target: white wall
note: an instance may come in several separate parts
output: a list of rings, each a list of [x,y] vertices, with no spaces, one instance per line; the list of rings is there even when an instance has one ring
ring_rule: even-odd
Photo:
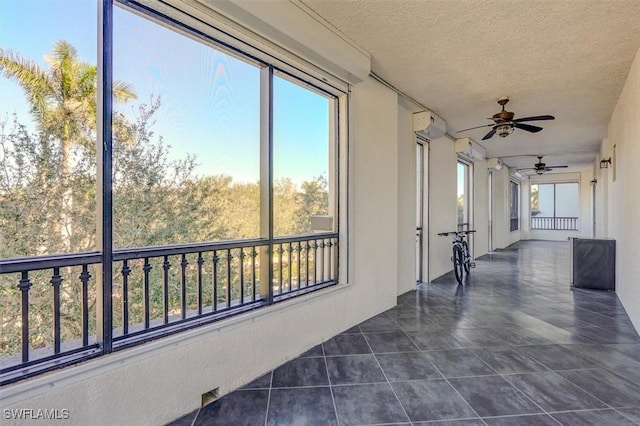
[[[398,163],[397,167],[398,175],[398,199],[397,203],[398,211],[398,248],[397,257],[398,261],[397,282],[397,294],[399,295],[416,288],[416,139],[413,129],[413,113],[416,108],[400,98],[398,106],[398,118],[397,153]]]
[[[616,291],[636,329],[640,331],[640,283],[637,278],[640,274],[640,221],[637,216],[640,211],[640,192],[637,187],[640,180],[640,168],[637,163],[640,158],[640,49],[631,67],[624,87],[621,93],[609,123],[607,139],[601,145],[600,158],[614,157],[613,165],[606,169],[597,169],[598,189],[605,192],[599,200],[606,200],[605,208],[599,209],[600,215],[599,222],[606,220],[605,226],[599,226],[599,236],[616,239]],[[613,178],[614,172],[616,176],[615,182]]]
[[[474,184],[474,217],[473,224],[476,231],[473,237],[473,256],[477,258],[487,253],[489,241],[488,226],[488,211],[489,207],[488,192],[488,172],[486,159],[474,162],[474,174],[473,178]]]
[[[457,229],[456,203],[457,195],[457,158],[455,152],[453,140],[446,136],[441,138],[435,139],[430,142],[429,169],[429,195],[430,199],[429,230],[428,236],[430,240],[429,245],[429,280],[432,280],[452,270],[451,255],[451,237],[440,237],[436,235],[440,232],[451,231]]]
[[[492,170],[492,204],[493,208],[492,225],[492,237],[493,249],[501,249],[505,248],[521,239],[522,225],[518,231],[510,231],[510,175],[508,167],[504,167],[499,170]]]
[[[199,407],[202,394],[218,387],[221,394],[225,394],[343,330],[395,305],[396,301],[398,270],[398,145],[398,100],[396,94],[372,80],[368,80],[353,87],[351,98],[351,201],[350,252],[351,284],[321,291],[218,323],[143,345],[3,388],[0,397],[1,408],[67,408],[72,415],[67,424],[163,424]]]

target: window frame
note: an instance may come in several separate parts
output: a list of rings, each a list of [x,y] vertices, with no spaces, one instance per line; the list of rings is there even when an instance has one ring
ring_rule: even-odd
[[[160,1],[96,0],[98,21],[97,132],[97,250],[93,252],[0,260],[0,269],[4,273],[20,273],[23,302],[28,300],[29,272],[65,266],[83,266],[83,273],[80,279],[87,283],[93,277],[86,271],[88,266],[96,266],[96,341],[88,343],[85,335],[81,348],[68,352],[61,352],[43,359],[29,360],[29,344],[22,343],[22,363],[2,371],[1,384],[8,384],[49,371],[203,325],[331,286],[348,283],[349,271],[348,193],[349,151],[348,139],[349,85],[311,64],[287,54],[283,48],[258,43],[254,47],[248,33],[228,26],[212,14],[193,14],[194,2]],[[113,248],[113,162],[112,118],[113,114],[113,16],[115,7],[120,7],[239,59],[261,67],[261,155],[261,159],[268,167],[268,189],[268,211],[269,231],[259,238],[247,240],[186,244],[118,250]],[[164,283],[166,292],[169,263],[166,257],[183,254],[182,271],[186,268],[185,253],[213,252],[213,263],[218,262],[217,250],[227,254],[227,268],[232,257],[231,250],[247,248],[265,250],[268,267],[261,280],[268,288],[268,294],[261,292],[256,300],[254,279],[254,300],[245,304],[241,295],[238,310],[228,304],[225,309],[208,313],[185,317],[185,280],[182,278],[182,320],[167,323],[167,309],[164,310],[164,326],[145,326],[144,330],[114,336],[114,284],[117,274],[113,266],[122,266],[122,277],[127,276],[127,260],[143,257],[164,258]],[[334,176],[328,176],[330,196],[333,201],[333,231],[309,236],[273,237],[273,85],[274,72],[288,75],[305,88],[329,97],[332,110],[329,114],[330,161]],[[292,249],[297,244],[299,253],[301,245],[306,244],[307,258],[318,255],[319,246],[321,259],[313,258],[313,285],[303,288],[299,280],[296,292],[274,294],[273,275],[273,261],[278,255],[281,280],[283,252],[288,252],[290,266]],[[28,321],[23,322],[23,337],[28,334]],[[322,278],[317,282],[314,273],[321,270]],[[28,318],[28,311],[23,309],[23,318]],[[330,275],[325,280],[326,264]],[[309,277],[309,261],[305,277]],[[201,255],[197,262],[203,262]]]
[[[520,183],[513,179],[511,179],[510,182],[510,232],[518,231],[520,227],[520,204],[519,200],[520,196]]]
[[[568,180],[566,181],[553,181],[549,182],[543,181],[531,183],[531,188],[529,200],[530,213],[534,211],[532,202],[533,186],[537,186],[539,195],[540,185],[546,185],[553,186],[553,216],[545,217],[541,217],[536,221],[536,217],[532,214],[530,216],[530,229],[533,231],[579,231],[578,223],[580,219],[580,181]],[[578,203],[577,212],[577,216],[565,217],[557,216],[557,196],[556,185],[572,184],[576,185],[576,192]],[[546,220],[539,224],[533,222],[541,222],[542,219]]]

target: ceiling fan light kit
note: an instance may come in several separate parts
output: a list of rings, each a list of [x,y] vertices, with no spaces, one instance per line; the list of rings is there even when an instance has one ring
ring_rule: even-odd
[[[510,125],[504,124],[506,125],[501,125],[497,127],[496,132],[500,137],[506,137],[510,135],[514,131],[514,127]]]
[[[538,160],[538,162],[534,164],[534,168],[530,168],[518,169],[520,171],[529,170],[533,170],[536,174],[541,175],[545,173],[554,169],[561,168],[566,168],[569,166],[565,165],[561,165],[547,166],[545,162],[544,164],[542,161],[543,156],[537,156]]]
[[[544,129],[542,127],[526,124],[523,122],[530,121],[553,120],[556,118],[550,115],[534,116],[514,119],[514,113],[509,111],[505,110],[505,106],[509,101],[509,97],[502,97],[497,100],[498,104],[502,107],[501,111],[493,115],[491,119],[495,123],[470,128],[458,131],[458,133],[485,127],[493,127],[481,140],[486,140],[491,138],[496,134],[501,137],[506,137],[513,133],[516,128],[533,133],[536,133]]]

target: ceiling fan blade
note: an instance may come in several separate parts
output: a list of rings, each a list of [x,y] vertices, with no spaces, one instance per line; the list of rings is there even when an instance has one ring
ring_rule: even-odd
[[[514,126],[517,128],[534,133],[541,131],[544,128],[540,127],[526,124],[518,123],[514,123]]]
[[[496,132],[496,128],[495,127],[483,137],[482,140],[486,140],[489,139],[494,136]]]
[[[548,166],[546,167],[550,169],[561,168],[567,168],[570,166],[566,165],[559,165],[555,166]]]
[[[455,133],[459,133],[475,129],[487,127],[493,126],[496,124],[492,123],[491,124],[483,125],[470,128],[458,131]]]
[[[516,123],[521,122],[528,121],[549,120],[554,120],[555,118],[554,116],[548,115],[542,115],[540,116],[534,116],[521,118],[513,120],[512,121]]]

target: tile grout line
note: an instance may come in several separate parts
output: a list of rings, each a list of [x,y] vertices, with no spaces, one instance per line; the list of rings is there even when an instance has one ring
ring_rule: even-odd
[[[271,393],[273,385],[273,381],[274,371],[273,369],[270,374],[270,381],[268,393],[267,403],[265,413],[265,423],[264,421],[265,426],[267,426],[269,408],[270,404]]]
[[[554,371],[555,374],[572,384],[572,385],[586,393],[588,395],[592,397],[599,402],[605,405],[605,407],[601,408],[595,408],[598,409],[614,409],[615,411],[615,407],[607,403],[591,393],[587,390],[570,379],[563,376]],[[586,369],[589,370],[594,370],[597,368],[592,368],[594,369]],[[575,371],[581,371],[579,370],[572,370]]]
[[[202,408],[201,406],[200,408],[198,408],[196,415],[195,414],[194,418],[191,423],[191,426],[195,426],[196,421],[199,415]]]
[[[373,356],[381,372],[385,379],[387,384],[393,393],[404,414],[409,422],[413,425],[413,421],[408,414],[404,406],[400,400],[396,392],[383,369],[372,348],[365,334],[365,341],[369,347]]]
[[[321,347],[323,355],[323,359],[327,376],[329,388],[332,400],[336,422],[337,426],[340,426],[340,420],[339,418],[333,390],[333,385],[332,385],[327,362],[327,359],[324,348],[324,343],[321,343]]]
[[[446,382],[454,391],[465,403],[480,420],[481,421],[486,425],[488,424],[481,418],[477,412],[471,405],[460,393],[450,382],[446,376],[442,373],[435,363],[434,363],[430,360],[428,360],[432,365],[434,368],[442,377]],[[410,336],[408,337],[413,341]]]

